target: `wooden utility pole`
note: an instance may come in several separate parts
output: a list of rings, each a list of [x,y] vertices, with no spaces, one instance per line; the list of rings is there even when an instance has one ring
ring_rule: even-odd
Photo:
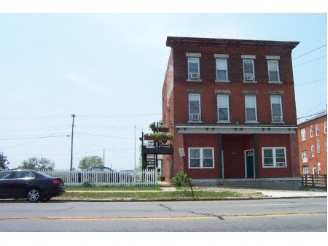
[[[72,125],[71,140],[71,156],[70,167],[70,171],[72,171],[73,167],[73,146],[74,130],[74,119],[76,116],[77,115],[73,114],[71,115],[73,119],[72,121]]]

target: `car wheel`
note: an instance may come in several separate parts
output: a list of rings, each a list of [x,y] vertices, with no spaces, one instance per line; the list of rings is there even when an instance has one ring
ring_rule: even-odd
[[[27,200],[30,202],[38,202],[40,199],[41,195],[39,190],[35,188],[31,189],[27,192]]]

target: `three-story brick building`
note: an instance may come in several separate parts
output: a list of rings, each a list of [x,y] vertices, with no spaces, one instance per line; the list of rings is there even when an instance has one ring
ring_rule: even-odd
[[[219,39],[178,37],[168,37],[166,43],[171,50],[162,91],[163,100],[162,109],[162,123],[169,127],[169,131],[174,135],[174,155],[165,155],[162,164],[166,180],[170,178],[180,171],[187,173],[194,183],[209,182],[217,184],[226,180],[242,180],[285,179],[300,180],[299,162],[297,138],[297,125],[293,75],[291,55],[293,49],[297,46],[298,42],[263,41],[253,40]]]
[[[327,175],[327,113],[325,112],[307,120],[302,122],[299,126],[298,132],[299,142],[299,151],[301,164],[300,166],[300,170],[302,174],[321,175]]]

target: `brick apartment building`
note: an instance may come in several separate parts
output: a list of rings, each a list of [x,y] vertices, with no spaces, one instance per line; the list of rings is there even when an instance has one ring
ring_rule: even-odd
[[[281,184],[285,181],[290,181],[299,184],[300,180],[296,111],[291,53],[299,42],[291,42],[201,38],[179,37],[167,37],[166,44],[171,50],[162,91],[162,123],[169,127],[169,132],[174,135],[174,146],[172,155],[164,155],[162,162],[163,174],[166,180],[170,180],[177,172],[182,171],[188,174],[195,184],[208,183],[219,184],[225,180],[242,181],[268,181]]]
[[[325,112],[314,117],[299,124],[298,133],[299,142],[300,166],[302,174],[321,175],[327,175],[327,113]]]

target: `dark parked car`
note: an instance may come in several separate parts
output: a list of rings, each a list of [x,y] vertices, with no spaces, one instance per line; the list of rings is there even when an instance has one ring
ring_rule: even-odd
[[[9,198],[26,198],[30,202],[47,201],[54,197],[62,195],[65,191],[64,183],[62,179],[49,176],[45,174],[32,170],[6,170],[1,172],[0,173],[0,199]]]
[[[77,173],[78,177],[77,175],[78,181],[79,183],[87,181],[90,182],[110,183],[118,183],[119,181],[119,172],[115,171],[108,167],[102,166],[95,166],[83,170]]]

